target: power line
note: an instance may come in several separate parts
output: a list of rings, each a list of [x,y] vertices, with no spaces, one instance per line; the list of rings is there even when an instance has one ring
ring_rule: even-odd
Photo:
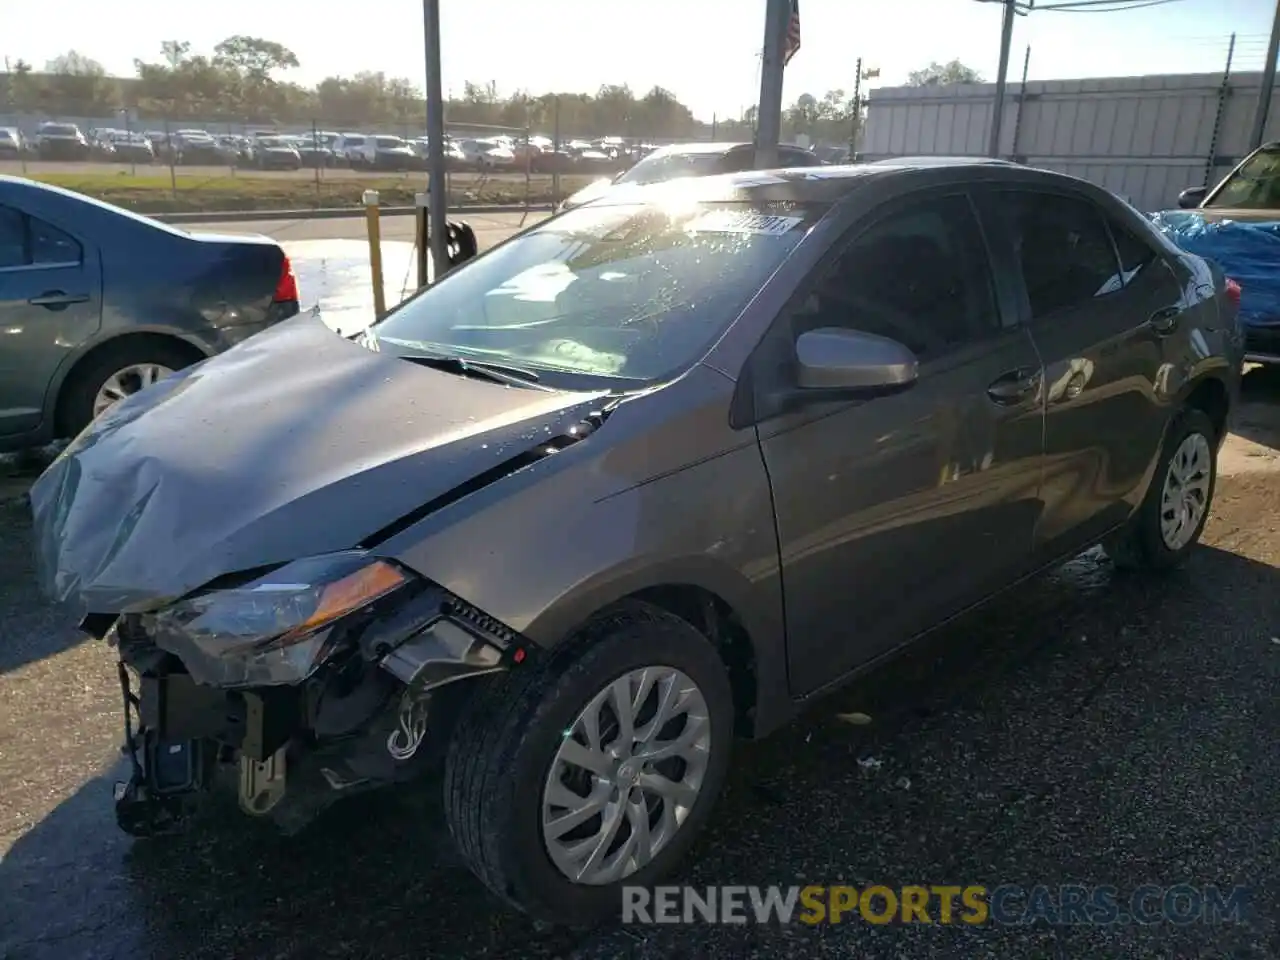
[[[1053,12],[1100,13],[1121,12],[1165,5],[1170,3],[1183,2],[1183,0],[1136,0],[1078,0],[1078,2],[1066,2],[1034,7],[1035,12]]]
[[[1180,2],[1184,0],[1060,0],[1060,2],[1036,5],[1034,0],[1014,0],[1013,6],[1016,13],[1023,15],[1033,12],[1046,11],[1077,12],[1119,12]],[[995,3],[1004,6],[1008,0],[974,0],[981,3]]]

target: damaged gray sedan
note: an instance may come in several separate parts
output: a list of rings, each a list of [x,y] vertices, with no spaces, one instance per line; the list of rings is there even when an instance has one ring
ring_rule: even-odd
[[[117,647],[130,778],[116,787],[117,821],[142,837],[173,830],[225,779],[245,812],[296,830],[341,797],[443,770],[447,825],[469,865],[497,896],[541,919],[574,922],[617,912],[622,884],[653,884],[669,874],[711,814],[735,736],[762,736],[789,720],[804,703],[1006,586],[1101,541],[1119,565],[1169,570],[1188,558],[1208,514],[1220,441],[1239,382],[1238,290],[1217,269],[1172,247],[1131,209],[1083,181],[1004,165],[962,162],[738,175],[676,182],[585,205],[537,226],[459,268],[352,341],[300,316],[122,401],[77,437],[31,491],[43,589],[79,611],[83,630]]]

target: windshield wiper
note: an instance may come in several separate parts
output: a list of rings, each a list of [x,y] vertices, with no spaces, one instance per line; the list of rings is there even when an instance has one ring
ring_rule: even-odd
[[[509,385],[514,385],[546,390],[551,388],[539,385],[539,376],[536,372],[521,367],[481,360],[475,360],[458,356],[417,353],[401,354],[402,359],[438,370]]]

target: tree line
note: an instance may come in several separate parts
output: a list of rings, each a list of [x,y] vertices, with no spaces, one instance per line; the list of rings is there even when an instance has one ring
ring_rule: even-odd
[[[135,77],[111,77],[95,59],[73,49],[47,63],[41,72],[19,59],[0,73],[0,103],[8,112],[49,116],[109,117],[125,109],[140,119],[203,122],[303,124],[315,122],[330,128],[422,129],[426,109],[422,92],[411,80],[374,71],[326,78],[312,88],[289,80],[289,72],[300,67],[298,56],[284,44],[258,37],[237,34],[218,43],[209,54],[195,53],[189,41],[165,40],[156,60],[135,60]],[[494,84],[468,84],[446,104],[447,122],[532,130],[550,136],[616,136],[669,139],[715,135],[728,139],[749,139],[754,128],[754,107],[739,117],[700,119],[671,91],[659,86],[639,94],[626,85],[603,84],[595,93],[532,93],[524,89],[501,97]],[[803,134],[818,142],[843,143],[854,138],[855,116],[860,119],[866,103],[856,105],[845,90],[836,89],[819,96],[804,93],[784,113],[784,136]],[[911,75],[909,83],[927,84],[981,81],[976,73],[959,63],[934,64]]]

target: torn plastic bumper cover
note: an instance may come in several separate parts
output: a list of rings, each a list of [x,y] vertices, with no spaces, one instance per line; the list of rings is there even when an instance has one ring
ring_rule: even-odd
[[[217,659],[186,637],[157,626],[164,618],[128,614],[114,622],[105,639],[120,648],[119,674],[124,708],[124,752],[130,763],[130,780],[115,786],[116,819],[124,831],[143,837],[176,829],[223,773],[235,769],[240,808],[249,815],[268,815],[287,833],[301,828],[321,810],[344,795],[413,778],[440,757],[459,701],[469,685],[455,682],[505,670],[524,659],[526,649],[512,633],[437,586],[415,582],[350,622],[341,622],[325,632],[325,642],[309,647],[310,663],[295,655],[290,663],[299,681],[247,686],[243,667],[225,668],[216,681]]]

